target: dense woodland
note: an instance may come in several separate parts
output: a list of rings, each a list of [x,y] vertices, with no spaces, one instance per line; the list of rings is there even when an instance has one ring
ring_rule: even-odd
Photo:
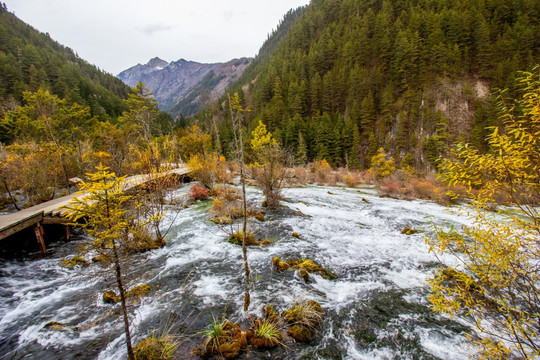
[[[53,198],[70,190],[69,178],[82,177],[101,163],[119,174],[130,174],[140,172],[147,163],[157,161],[159,149],[172,146],[169,137],[175,127],[172,119],[169,115],[158,110],[156,101],[148,90],[141,85],[131,90],[117,78],[100,70],[79,57],[70,49],[65,47],[21,21],[2,4],[0,12],[0,175],[2,194],[19,194],[21,206],[38,203]],[[18,203],[13,199],[7,200],[4,195],[0,199],[0,209],[4,203]],[[178,159],[168,156],[170,162]]]
[[[486,127],[497,124],[496,97],[489,95],[497,89],[509,88],[508,97],[514,97],[514,81],[519,71],[530,69],[538,62],[540,42],[540,3],[536,1],[478,0],[465,2],[440,0],[397,1],[315,0],[306,7],[289,12],[275,32],[267,40],[256,59],[233,89],[241,94],[245,106],[251,109],[246,124],[251,131],[261,119],[285,147],[293,150],[299,163],[325,158],[331,165],[365,169],[381,146],[399,161],[424,170],[433,168],[446,146],[458,140],[467,141],[486,150]],[[231,135],[228,121],[222,121],[219,131],[225,154]],[[444,105],[452,101],[467,109],[465,116],[458,116]],[[218,106],[222,108],[221,120],[228,118],[225,97]],[[199,123],[210,124],[208,111],[198,115]],[[477,87],[486,88],[483,94]]]
[[[75,103],[89,107],[91,116],[96,117],[100,120],[109,120],[117,117],[127,108],[121,100],[127,97],[129,89],[122,81],[111,75],[104,72],[82,59],[71,49],[66,47],[51,39],[49,35],[38,32],[32,27],[19,20],[16,16],[8,11],[7,7],[4,3],[0,8],[0,96],[1,114],[8,108],[15,106],[23,101],[23,91],[30,91],[34,92],[41,88],[47,90],[70,103]],[[0,129],[0,141],[6,141],[5,135]]]

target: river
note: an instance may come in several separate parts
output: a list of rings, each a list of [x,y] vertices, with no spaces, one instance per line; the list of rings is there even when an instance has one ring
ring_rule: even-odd
[[[284,210],[268,214],[265,222],[249,221],[260,237],[272,240],[272,244],[264,247],[249,247],[248,254],[253,275],[251,312],[258,313],[268,303],[282,311],[297,299],[314,299],[320,302],[325,312],[325,318],[314,341],[306,346],[290,343],[287,348],[251,353],[250,359],[468,359],[471,352],[464,335],[470,325],[465,319],[450,320],[433,313],[426,298],[430,291],[426,279],[438,265],[437,260],[429,251],[424,239],[434,223],[446,227],[467,224],[466,219],[450,212],[444,207],[425,201],[406,201],[379,197],[375,190],[316,186],[309,186],[285,190]],[[71,270],[61,266],[61,259],[74,255],[84,238],[79,236],[69,243],[52,244],[52,254],[44,258],[0,259],[0,359],[126,359],[125,342],[118,305],[103,304],[102,291],[114,288],[113,278],[105,279],[98,264]],[[165,248],[133,256],[130,260],[127,276],[128,288],[145,282],[152,287],[152,293],[130,308],[134,343],[155,331],[162,333],[167,329],[183,337],[179,358],[190,358],[194,346],[202,341],[199,332],[207,326],[211,318],[224,316],[245,323],[246,315],[241,311],[243,302],[243,278],[241,248],[227,242],[226,231],[208,220],[211,201],[203,201],[171,214],[163,223],[164,230],[170,227]],[[275,255],[283,259],[310,258],[339,276],[336,280],[327,280],[318,275],[311,275],[311,283],[306,283],[297,273],[290,271],[279,273],[273,269],[271,261]],[[249,188],[248,195],[251,204],[260,204],[263,196],[256,188]],[[51,320],[63,324],[63,330],[43,328]],[[405,227],[424,231],[411,235],[400,234]],[[188,184],[174,193],[181,197],[189,190]],[[301,238],[293,237],[291,232],[297,232]]]

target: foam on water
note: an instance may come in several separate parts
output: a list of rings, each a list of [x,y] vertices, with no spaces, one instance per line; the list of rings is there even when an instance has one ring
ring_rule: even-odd
[[[278,217],[263,223],[253,222],[251,226],[263,236],[271,232],[277,241],[267,247],[250,247],[248,253],[252,274],[252,307],[253,313],[269,303],[281,310],[300,298],[313,298],[322,303],[326,316],[319,335],[321,345],[302,348],[289,357],[296,359],[306,354],[322,360],[324,347],[333,347],[346,359],[405,359],[426,354],[442,359],[461,359],[467,356],[464,337],[458,331],[450,331],[429,322],[434,316],[427,308],[426,296],[428,289],[424,279],[432,273],[436,258],[428,252],[423,233],[408,236],[400,233],[405,226],[429,232],[428,220],[445,226],[470,224],[467,219],[447,212],[444,207],[424,201],[403,201],[379,198],[373,189],[314,187],[287,189],[285,207],[302,213]],[[99,266],[93,263],[86,269],[68,270],[59,266],[60,257],[21,262],[0,261],[0,273],[3,288],[0,292],[0,338],[17,338],[15,344],[0,345],[0,356],[31,353],[45,359],[56,359],[55,349],[61,349],[66,354],[81,354],[80,348],[89,349],[77,358],[119,359],[125,357],[125,341],[121,318],[111,313],[118,312],[118,307],[101,303],[101,292],[107,288],[115,288],[113,283],[95,279],[89,274]],[[242,317],[243,285],[242,257],[240,247],[227,242],[227,233],[208,220],[210,201],[197,203],[168,216],[163,223],[163,231],[170,229],[166,237],[167,245],[161,249],[132,257],[128,275],[128,288],[146,282],[153,288],[152,294],[131,307],[133,336],[135,340],[149,335],[169,313],[183,313],[183,306],[221,316],[227,307],[232,316]],[[329,281],[316,274],[311,275],[312,282],[308,284],[294,272],[276,273],[270,262],[275,255],[285,259],[310,258],[337,275],[338,279]],[[358,340],[365,315],[380,321],[373,331],[379,339],[371,343]],[[397,333],[418,345],[420,353],[400,350],[384,344],[384,339],[395,337]],[[42,328],[49,321],[56,321],[81,327],[78,331],[53,332]],[[379,310],[373,298],[387,296],[390,310]],[[256,205],[263,199],[260,191],[249,187],[248,196]],[[187,186],[173,193],[180,196],[187,192]],[[292,238],[292,231],[300,233],[300,239]],[[403,307],[405,314],[394,314]],[[200,331],[207,323],[192,331]]]

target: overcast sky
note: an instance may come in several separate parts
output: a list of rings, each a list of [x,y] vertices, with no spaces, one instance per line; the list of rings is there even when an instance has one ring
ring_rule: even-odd
[[[157,56],[167,61],[173,61],[181,58],[201,62],[224,62],[234,58],[255,56],[263,42],[289,9],[308,4],[308,0],[128,0],[4,0],[9,10],[21,19],[40,31],[49,33],[52,38],[77,52],[80,57],[114,75],[138,63],[146,63],[150,59]]]

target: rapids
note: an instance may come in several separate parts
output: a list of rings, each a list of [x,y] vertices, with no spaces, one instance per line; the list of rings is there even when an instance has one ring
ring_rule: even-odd
[[[266,215],[268,220],[261,223],[251,218],[250,223],[260,238],[268,238],[274,242],[266,247],[249,247],[248,254],[252,275],[251,312],[259,314],[263,305],[270,304],[282,311],[296,299],[308,298],[320,301],[326,316],[313,344],[297,345],[289,342],[286,348],[249,354],[251,359],[468,359],[470,352],[464,334],[470,325],[465,319],[450,320],[431,312],[426,296],[430,291],[425,280],[437,266],[437,259],[430,253],[424,239],[434,223],[445,227],[466,225],[468,220],[450,212],[444,207],[425,201],[404,201],[380,197],[370,188],[359,189],[311,186],[285,190],[284,209]],[[52,244],[52,255],[39,259],[0,259],[0,359],[126,359],[125,340],[118,306],[102,303],[102,291],[115,288],[112,275],[105,281],[98,264],[70,270],[61,266],[61,259],[74,255],[84,238],[80,237],[71,242]],[[208,220],[211,201],[203,201],[172,214],[164,221],[163,230],[169,229],[165,248],[133,256],[130,261],[127,276],[128,289],[144,282],[152,287],[153,293],[130,307],[133,344],[155,331],[183,334],[179,358],[191,358],[190,351],[202,341],[199,332],[207,327],[211,319],[224,316],[246,324],[246,316],[241,312],[243,301],[243,279],[241,247],[226,242],[228,227],[220,227]],[[312,274],[309,285],[295,272],[277,273],[270,262],[274,256],[287,259],[308,257],[338,275],[337,280],[327,280]],[[253,205],[261,204],[262,196],[259,190],[249,187],[248,198]],[[51,320],[63,324],[62,331],[43,328]],[[410,235],[400,234],[405,226],[425,231]],[[189,184],[174,192],[180,197],[188,191]],[[300,239],[293,237],[291,232],[298,232]]]

